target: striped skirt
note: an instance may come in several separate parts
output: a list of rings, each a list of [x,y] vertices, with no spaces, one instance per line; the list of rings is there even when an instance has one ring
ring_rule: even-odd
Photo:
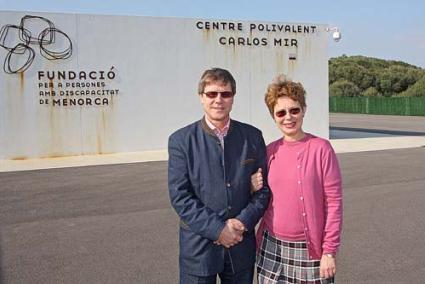
[[[334,283],[334,278],[324,279],[320,277],[320,260],[309,260],[306,242],[303,241],[295,242],[282,241],[272,236],[266,231],[264,231],[260,249],[259,250],[257,258],[257,270],[258,284],[292,283],[315,284],[330,284]]]

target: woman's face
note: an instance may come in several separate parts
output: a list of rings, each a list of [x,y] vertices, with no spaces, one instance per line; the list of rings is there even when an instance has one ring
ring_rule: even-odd
[[[299,140],[304,136],[304,132],[302,130],[303,119],[305,111],[298,102],[293,100],[288,97],[279,97],[274,108],[274,119],[279,129],[284,133],[285,139],[294,140]]]

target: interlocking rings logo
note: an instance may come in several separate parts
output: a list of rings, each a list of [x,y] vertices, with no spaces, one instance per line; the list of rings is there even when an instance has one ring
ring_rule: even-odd
[[[21,18],[20,26],[5,24],[0,31],[0,46],[9,51],[6,56],[3,67],[5,73],[12,74],[26,71],[31,65],[35,57],[35,50],[29,45],[38,45],[40,50],[40,54],[45,58],[49,60],[55,60],[66,59],[70,57],[72,53],[72,42],[68,35],[54,26],[53,22],[44,17],[27,15]],[[37,37],[33,36],[29,28],[30,22],[37,25],[45,28],[39,33]],[[66,47],[61,50],[56,50],[55,45],[59,36],[61,39],[61,45]],[[14,32],[18,35],[14,43],[12,32]]]

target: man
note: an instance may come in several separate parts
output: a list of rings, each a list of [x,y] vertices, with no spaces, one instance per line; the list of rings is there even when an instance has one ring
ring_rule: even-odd
[[[218,274],[222,283],[252,283],[255,258],[255,226],[263,214],[268,204],[270,192],[265,181],[263,190],[251,193],[250,176],[260,168],[264,173],[266,169],[265,145],[261,132],[252,126],[230,119],[230,115],[236,91],[236,83],[232,75],[225,69],[213,68],[204,72],[199,83],[198,90],[199,98],[205,113],[202,119],[174,132],[169,139],[169,155],[168,174],[169,192],[172,205],[180,218],[180,283],[215,283]]]

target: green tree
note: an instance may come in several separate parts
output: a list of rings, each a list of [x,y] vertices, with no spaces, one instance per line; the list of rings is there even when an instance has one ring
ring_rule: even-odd
[[[378,80],[378,88],[381,93],[385,96],[390,96],[393,94],[392,83],[392,77],[390,73],[388,72],[384,72],[384,73],[379,75]]]
[[[382,92],[385,96],[389,96],[394,95],[400,93],[404,91],[409,87],[409,83],[411,85],[415,78],[411,73],[409,75],[409,69],[405,67],[396,65],[395,66],[391,66],[383,71],[380,75],[379,83],[379,87]]]
[[[423,70],[419,69],[408,68],[406,75],[407,83],[410,86],[414,84],[419,80],[425,75],[425,73]]]
[[[400,96],[407,97],[416,97],[425,96],[425,76],[423,76],[423,77],[405,91],[400,94]]]
[[[356,97],[360,96],[360,89],[353,83],[349,81],[345,80],[341,80],[334,82],[330,87],[330,96],[339,96],[352,97]]]
[[[377,89],[373,87],[369,87],[369,88],[365,90],[362,94],[363,96],[368,97],[373,97],[382,96],[378,91]]]
[[[344,80],[351,82],[359,88],[361,95],[373,95],[377,93],[372,89],[367,92],[365,91],[372,87],[375,88],[378,94],[385,96],[398,96],[414,84],[425,75],[425,70],[421,68],[399,61],[386,60],[361,56],[344,56],[329,59],[329,83],[330,87],[336,82]],[[334,88],[335,94],[342,93]]]
[[[362,71],[361,69],[362,75],[361,79],[358,83],[358,87],[363,91],[371,87],[374,87],[375,85],[375,80],[376,82],[375,76],[372,72],[363,67],[362,66]]]

